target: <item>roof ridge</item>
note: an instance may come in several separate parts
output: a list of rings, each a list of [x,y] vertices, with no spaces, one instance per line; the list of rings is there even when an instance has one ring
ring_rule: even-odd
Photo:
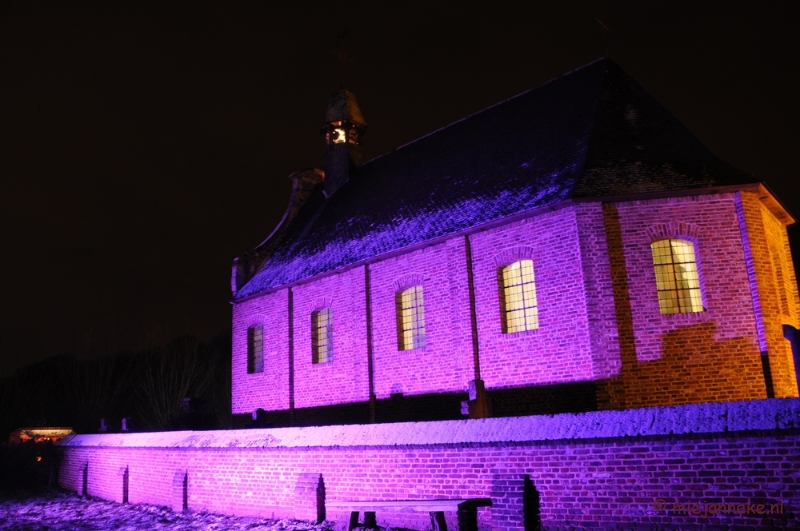
[[[597,63],[605,61],[613,63],[615,62],[607,57],[601,57],[586,64],[543,82],[538,85],[474,112],[439,128],[431,131],[425,134],[397,147],[392,150],[377,156],[362,164],[362,167],[370,163],[416,143],[428,137],[438,133],[460,123],[482,114],[494,108],[502,105],[540,89],[575,73],[590,67]]]
[[[720,159],[668,109],[616,63],[609,61],[602,76],[595,108],[593,112],[581,175],[572,185],[571,197],[611,196],[626,192],[648,192],[662,189],[665,182],[670,182],[673,189],[691,189],[735,183],[754,182],[752,178]]]
[[[568,197],[573,198],[583,175],[589,155],[594,131],[603,94],[604,86],[608,73],[608,65],[613,65],[621,69],[614,61],[607,57],[602,57],[580,68],[582,69],[600,62],[604,62],[606,67],[603,71],[599,79],[599,86],[597,90],[597,95],[594,104],[594,108],[591,114],[591,120],[586,135],[586,145],[580,163],[580,167],[578,171],[578,177],[572,181],[570,189],[568,193]],[[577,69],[563,75],[569,75],[581,69]]]

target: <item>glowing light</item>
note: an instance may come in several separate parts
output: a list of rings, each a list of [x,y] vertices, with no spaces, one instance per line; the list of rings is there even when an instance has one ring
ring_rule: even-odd
[[[346,131],[341,128],[337,128],[333,130],[333,142],[336,144],[345,143],[347,139]]]
[[[331,308],[324,308],[316,311],[312,315],[312,338],[313,344],[312,363],[317,364],[332,362],[332,321]]]
[[[29,427],[25,428],[20,428],[9,434],[9,444],[16,444],[29,441],[33,441],[37,443],[42,442],[57,442],[63,438],[74,433],[72,429],[68,427]]]
[[[502,273],[504,300],[504,308],[506,320],[506,332],[511,333],[537,329],[539,325],[538,320],[538,313],[533,264],[532,260],[522,260],[503,268]]]
[[[662,314],[687,313],[704,311],[699,283],[694,246],[692,242],[678,239],[666,239],[653,242],[651,246],[655,269],[660,310]]]
[[[415,286],[403,291],[400,295],[399,306],[401,321],[400,323],[401,331],[400,350],[407,350],[424,347],[425,345],[425,328],[424,313],[423,290],[423,286]]]
[[[248,373],[259,373],[263,372],[263,327],[259,325],[254,327],[248,328]]]

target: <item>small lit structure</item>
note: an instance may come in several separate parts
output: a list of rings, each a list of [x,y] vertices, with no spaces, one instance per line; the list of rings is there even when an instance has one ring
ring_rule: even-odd
[[[71,427],[23,427],[11,432],[9,436],[9,444],[17,444],[32,441],[37,443],[46,442],[56,443],[60,440],[69,435],[76,434]]]

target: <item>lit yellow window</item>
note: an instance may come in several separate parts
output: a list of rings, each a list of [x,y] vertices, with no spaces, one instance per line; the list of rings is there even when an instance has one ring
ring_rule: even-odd
[[[248,341],[247,345],[248,361],[248,373],[258,373],[263,372],[263,326],[256,326],[254,327],[248,328]]]
[[[312,340],[313,344],[312,363],[315,364],[327,363],[332,361],[332,316],[330,308],[325,308],[312,313]]]
[[[398,294],[398,325],[399,346],[400,350],[407,350],[424,347],[425,345],[425,330],[424,311],[423,290],[422,286],[414,286]]]
[[[687,313],[704,311],[699,283],[694,246],[692,242],[678,239],[667,239],[654,242],[651,246],[655,270],[658,297],[661,314]]]
[[[505,332],[510,333],[536,329],[539,327],[537,302],[533,264],[532,260],[522,260],[502,268],[502,278],[504,302]]]

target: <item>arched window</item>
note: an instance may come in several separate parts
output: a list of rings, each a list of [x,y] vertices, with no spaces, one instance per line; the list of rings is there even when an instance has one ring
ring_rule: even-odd
[[[327,363],[332,361],[332,315],[331,308],[323,308],[312,313],[312,363],[315,364]]]
[[[691,241],[676,239],[664,239],[653,242],[651,246],[656,278],[656,284],[660,310],[661,314],[692,313],[704,311],[699,281],[694,245]]]
[[[515,262],[501,269],[503,294],[504,332],[511,333],[535,329],[539,328],[538,312],[533,264],[532,260],[528,259]]]
[[[400,350],[408,350],[425,347],[425,328],[424,311],[423,290],[423,286],[413,286],[397,294],[398,334],[398,342]]]
[[[259,373],[263,372],[263,326],[259,325],[248,328],[247,349],[247,353],[248,373]]]

